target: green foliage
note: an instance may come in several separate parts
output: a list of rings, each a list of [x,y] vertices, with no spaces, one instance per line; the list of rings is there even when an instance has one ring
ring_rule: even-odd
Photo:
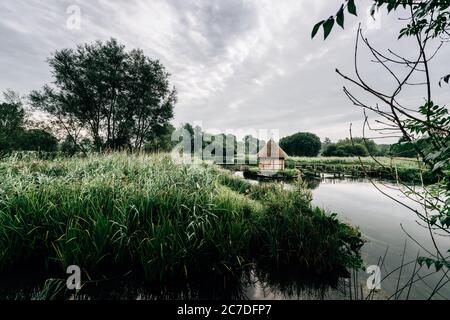
[[[145,143],[144,150],[149,153],[162,152],[167,152],[171,151],[174,146],[174,142],[172,140],[172,135],[175,129],[172,125],[167,124],[159,128],[147,138]]]
[[[389,154],[395,157],[416,158],[420,156],[418,150],[424,150],[431,149],[427,141],[422,139],[412,142],[408,141],[403,138],[401,138],[398,143],[394,144],[390,147]]]
[[[71,136],[68,135],[62,143],[61,142],[60,148],[61,152],[62,152],[69,155],[73,155],[77,153],[82,151],[80,147]]]
[[[322,145],[319,137],[314,134],[310,133],[295,133],[297,134],[280,139],[280,146],[288,155],[293,156],[305,156],[314,157],[318,155],[320,151]]]
[[[335,144],[328,144],[328,145],[323,152],[322,155],[328,157],[351,157],[358,156],[365,157],[369,155],[375,156],[379,155],[380,150],[373,140],[361,138],[356,137],[352,139],[344,139],[339,141]]]
[[[17,141],[23,130],[25,112],[23,108],[22,103],[17,93],[10,91],[3,92],[4,98],[3,102],[0,101],[0,152],[7,152],[17,148]]]
[[[251,168],[247,168],[244,172],[244,176],[247,178],[253,179],[257,179],[262,177],[266,177],[271,179],[290,180],[294,180],[298,178],[301,174],[301,172],[293,167],[289,167],[285,169],[281,170],[278,170],[274,172],[265,170],[267,171],[262,170],[257,167],[249,167]]]
[[[96,148],[120,149],[127,148],[134,148],[139,149],[144,146],[145,139],[160,127],[166,125],[173,117],[173,108],[176,101],[176,91],[170,87],[169,76],[164,67],[158,60],[152,60],[145,56],[142,50],[134,50],[127,52],[116,40],[112,39],[104,43],[98,41],[92,44],[79,45],[76,50],[70,49],[65,49],[58,51],[48,60],[54,77],[53,86],[45,86],[41,92],[33,91],[29,97],[34,108],[50,114],[58,124],[63,127],[76,143],[76,133],[82,129],[89,132]]]
[[[52,161],[13,158],[0,163],[2,182],[0,186],[0,271],[12,270],[19,265],[44,266],[49,273],[56,268],[63,272],[68,265],[77,264],[91,277],[115,276],[131,270],[136,275],[142,275],[147,282],[182,281],[211,274],[235,274],[256,260],[263,259],[276,266],[282,263],[305,264],[316,273],[353,266],[350,262],[361,259],[355,245],[360,236],[358,232],[310,205],[310,197],[304,191],[288,192],[275,187],[263,191],[257,189],[265,187],[252,186],[221,169],[211,166],[188,166],[176,165],[166,156],[128,156],[124,154],[113,154],[106,156],[89,156],[85,158],[69,158]]]
[[[42,151],[49,152],[56,151],[58,142],[57,138],[50,133],[42,129],[25,129],[25,111],[23,107],[22,102],[18,94],[12,91],[6,91],[4,94],[4,102],[0,102],[0,153],[8,153],[14,151]]]
[[[338,145],[336,153],[336,156],[341,156],[345,157],[350,156],[359,156],[363,157],[368,156],[368,152],[364,145],[356,143],[354,144],[348,144]]]
[[[262,215],[257,221],[255,226],[257,231],[254,236],[254,251],[258,256],[257,262],[275,264],[276,267],[294,265],[300,268],[314,265],[317,273],[321,274],[326,271],[338,269],[342,266],[359,268],[363,263],[358,253],[363,244],[360,233],[356,230],[341,223],[336,219],[336,215],[326,215],[322,210],[312,208],[309,204],[311,197],[309,191],[298,189],[288,192],[276,186],[263,187],[264,195],[258,194],[258,198],[265,204]],[[262,188],[258,186],[254,189]]]
[[[53,152],[57,150],[58,144],[58,139],[52,134],[42,129],[29,129],[31,130],[26,130],[21,133],[19,139],[19,150],[28,151],[36,151]]]
[[[424,32],[429,33],[433,39],[442,35],[447,35],[450,27],[450,13],[448,10],[450,7],[450,2],[447,0],[423,0],[419,1],[405,0],[372,0],[371,16],[374,16],[376,11],[385,6],[388,13],[399,10],[401,8],[406,10],[410,7],[417,22],[410,23],[400,30],[399,37],[408,36],[414,36]],[[319,22],[313,27],[312,38],[314,38],[321,27],[323,28],[325,40],[330,34],[336,21],[338,25],[344,29],[345,7],[349,13],[357,17],[357,8],[354,0],[345,0],[335,15],[331,16],[327,19]],[[449,77],[446,82],[448,82]]]
[[[321,27],[323,28],[324,34],[324,39],[327,39],[331,32],[336,22],[340,27],[344,29],[345,9],[351,14],[357,16],[357,11],[354,0],[346,0],[345,4],[342,4],[336,15],[332,16],[325,20],[318,22],[313,28],[311,37],[314,38]]]

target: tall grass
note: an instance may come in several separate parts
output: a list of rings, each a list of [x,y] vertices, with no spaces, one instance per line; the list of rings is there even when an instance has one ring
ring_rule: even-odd
[[[410,168],[419,169],[419,164],[417,159],[410,158],[376,157],[375,159],[371,157],[310,157],[290,157],[289,160],[300,162],[307,164],[339,164],[356,165],[360,165],[362,161],[365,165],[369,166],[373,165],[374,166],[381,164],[388,167],[395,166],[405,168]]]
[[[164,282],[193,279],[206,274],[238,274],[250,264],[261,259],[271,264],[290,263],[307,266],[320,272],[338,267],[351,267],[354,261],[360,261],[358,250],[360,236],[358,232],[310,205],[309,200],[298,191],[262,190],[213,166],[187,166],[174,164],[167,156],[128,156],[123,153],[77,159],[40,160],[30,157],[22,160],[15,158],[0,162],[0,273],[25,265],[49,271],[63,272],[68,265],[79,265],[89,277],[104,277],[132,271],[150,282]]]

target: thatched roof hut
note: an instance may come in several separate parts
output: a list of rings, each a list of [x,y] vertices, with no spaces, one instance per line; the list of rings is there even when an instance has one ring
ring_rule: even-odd
[[[258,154],[258,162],[260,170],[281,170],[285,169],[285,161],[288,157],[285,151],[271,138],[270,141],[262,148]]]

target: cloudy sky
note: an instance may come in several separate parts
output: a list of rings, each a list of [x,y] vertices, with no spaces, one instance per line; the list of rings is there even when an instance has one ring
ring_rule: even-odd
[[[345,31],[336,30],[326,42],[318,38],[313,41],[310,37],[312,26],[318,21],[336,12],[343,0],[66,0],[1,0],[0,5],[0,91],[9,88],[25,94],[50,82],[51,78],[46,59],[55,50],[72,47],[81,43],[116,38],[129,49],[142,48],[149,57],[160,59],[172,75],[171,79],[179,93],[179,101],[176,107],[174,124],[189,122],[200,123],[208,130],[251,129],[279,129],[281,137],[300,131],[314,132],[322,138],[329,137],[333,140],[347,137],[350,123],[355,124],[355,130],[361,126],[362,112],[350,103],[342,92],[344,81],[335,74],[335,67],[351,74],[356,25],[361,22],[367,36],[375,45],[394,48],[409,54],[415,48],[409,40],[396,41],[400,24],[395,17],[381,16],[374,25],[366,13],[370,2],[361,0],[359,18],[347,17]],[[387,86],[385,74],[362,57],[361,64],[369,80],[379,86]],[[403,98],[415,106],[423,100],[423,94],[419,89]],[[437,96],[443,104],[449,100],[448,89],[437,89]],[[80,11],[81,25],[76,25],[77,10]],[[450,50],[444,49],[439,56],[448,56]],[[436,83],[441,75],[437,73],[432,75]]]

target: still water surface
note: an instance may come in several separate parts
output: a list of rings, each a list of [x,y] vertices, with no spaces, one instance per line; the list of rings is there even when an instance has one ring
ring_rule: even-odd
[[[428,299],[437,285],[443,286],[438,293],[433,295],[433,299],[450,299],[450,284],[442,271],[437,273],[424,267],[420,269],[413,281],[412,285],[407,285],[413,275],[420,267],[415,264],[417,256],[429,256],[425,249],[432,253],[436,252],[433,245],[429,231],[421,225],[416,215],[409,209],[382,194],[370,181],[364,180],[338,179],[326,178],[312,184],[313,204],[330,212],[338,214],[339,219],[359,228],[367,241],[362,250],[362,255],[367,266],[374,265],[381,265],[381,278],[388,277],[381,284],[382,289],[377,298],[420,299]],[[421,210],[420,205],[408,198],[399,191],[396,185],[384,182],[376,182],[376,186],[389,195],[393,196],[414,209]],[[359,296],[367,296],[368,291],[366,283],[369,275],[364,272],[359,272],[353,279],[359,283],[359,292],[364,291]],[[342,290],[334,290],[330,289],[321,297],[326,299],[349,298],[348,290],[344,296]],[[435,234],[436,241],[445,253],[450,247],[450,238]],[[296,298],[292,296],[269,293],[270,298]],[[392,296],[398,289],[405,289],[397,296]],[[297,296],[297,298],[315,298],[312,295]],[[411,262],[400,270],[394,271],[404,264]],[[255,298],[259,298],[260,291],[256,290]],[[385,255],[384,263],[380,264]],[[410,236],[419,243],[415,243]]]

